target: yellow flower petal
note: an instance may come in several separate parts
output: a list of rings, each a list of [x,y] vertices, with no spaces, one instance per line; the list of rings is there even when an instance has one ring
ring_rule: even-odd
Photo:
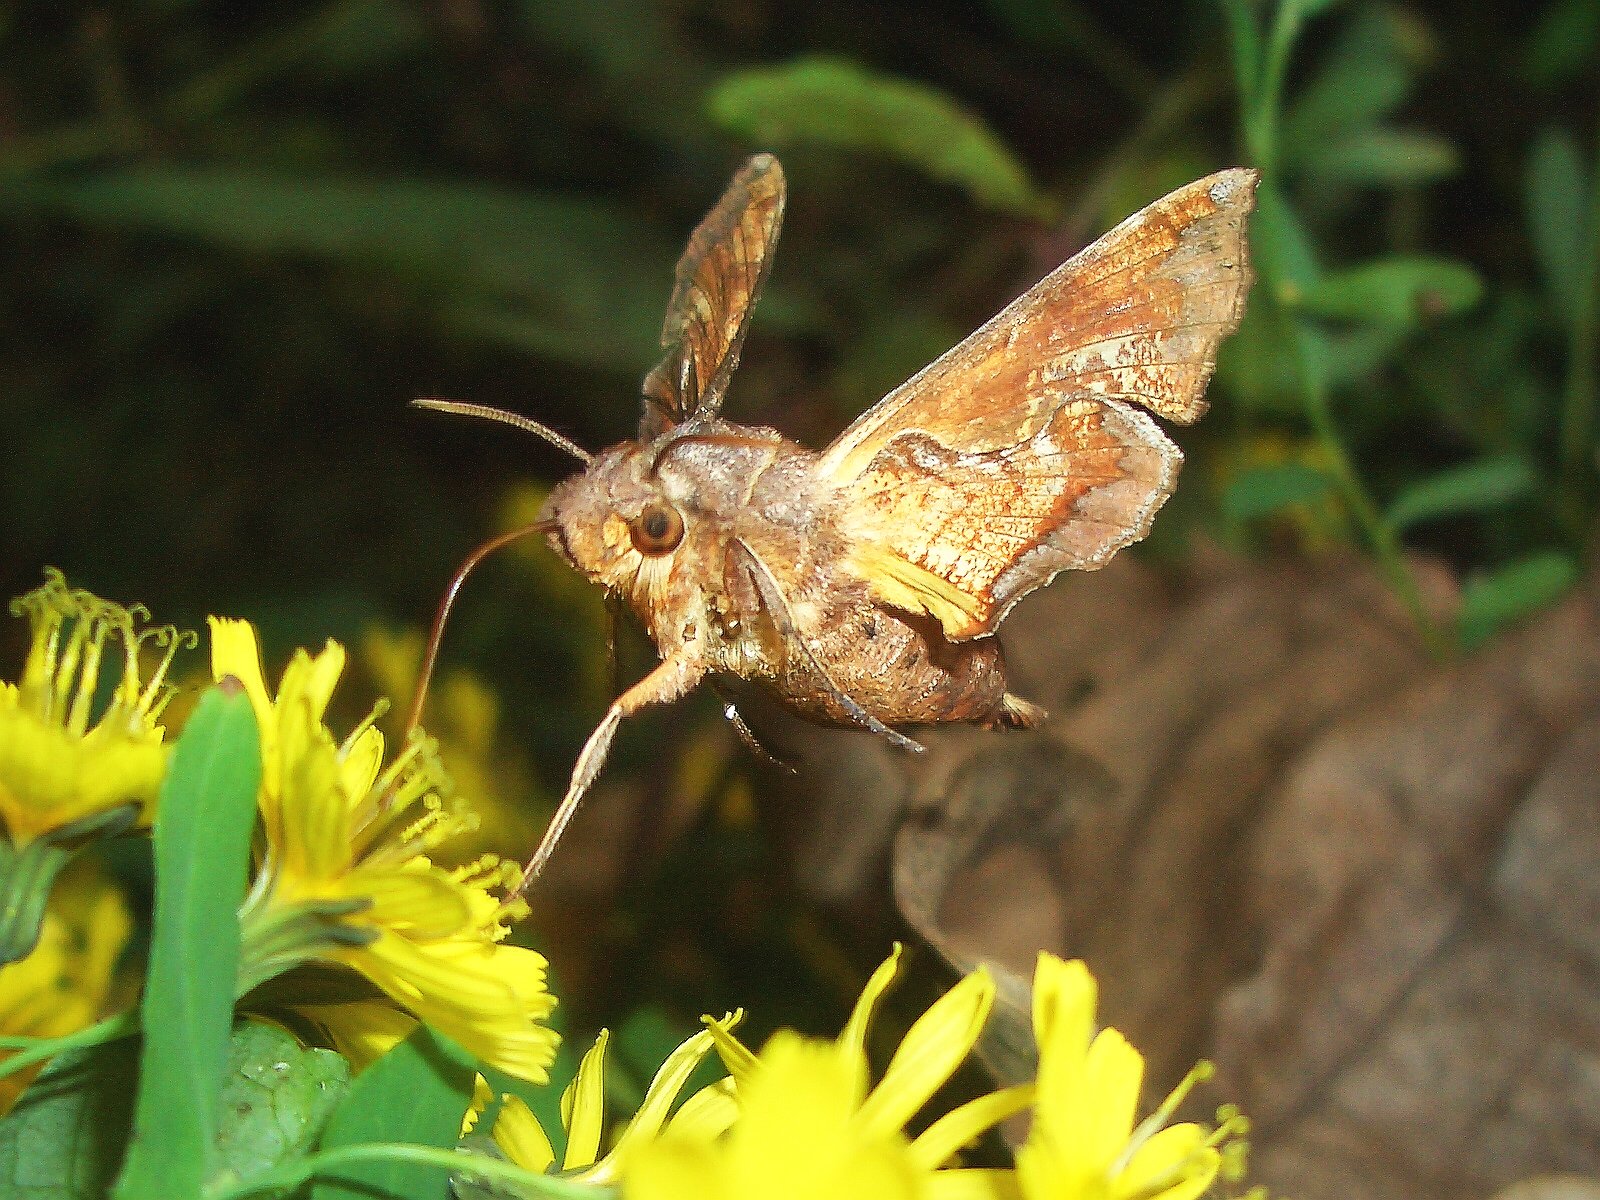
[[[385,1055],[414,1031],[418,1025],[417,1019],[386,1000],[373,999],[338,1003],[294,1005],[294,1010],[321,1029],[334,1048],[350,1062],[352,1071],[358,1073]]]
[[[529,1171],[543,1174],[553,1165],[555,1156],[549,1138],[527,1104],[519,1097],[507,1094],[504,1099],[493,1129],[493,1139],[509,1160]]]
[[[546,959],[524,948],[463,941],[417,944],[383,929],[371,945],[347,950],[342,957],[392,998],[490,1065],[532,1082],[545,1083],[559,1037],[542,1023],[554,1009],[554,999],[545,988]]]
[[[625,1155],[642,1142],[654,1140],[666,1123],[671,1107],[691,1075],[712,1049],[712,1036],[709,1031],[702,1031],[689,1038],[670,1053],[653,1078],[635,1116],[619,1139],[612,1155],[613,1163],[610,1171],[590,1176],[597,1182],[604,1181],[619,1168]]]
[[[874,972],[865,986],[838,1040],[840,1050],[865,1064],[865,1046],[867,1030],[877,1006],[898,975],[903,948],[898,942],[893,945],[890,956]]]
[[[986,1021],[995,996],[995,983],[987,970],[980,966],[941,997],[915,1022],[891,1060],[882,1079],[862,1106],[860,1119],[865,1129],[878,1134],[902,1128],[950,1077],[972,1049]]]
[[[678,1139],[653,1142],[637,1156],[623,1184],[623,1195],[629,1200],[735,1200],[735,1194],[728,1189],[720,1175],[718,1158],[711,1145]]]
[[[1107,1029],[1096,1035],[1086,1059],[1084,1086],[1087,1111],[1084,1115],[1082,1151],[1093,1162],[1109,1165],[1115,1161],[1132,1136],[1143,1079],[1144,1059],[1117,1030]]]
[[[741,1084],[746,1083],[756,1068],[757,1056],[735,1037],[732,1031],[742,1016],[742,1012],[726,1016],[719,1021],[707,1016],[702,1018],[712,1039],[719,1056],[733,1078]]]
[[[262,669],[258,641],[254,627],[246,621],[213,616],[208,618],[211,637],[213,679],[218,682],[230,676],[242,683],[260,727],[265,727],[272,722],[273,706]]]
[[[568,1128],[568,1141],[563,1163],[564,1170],[590,1166],[598,1157],[602,1135],[605,1103],[604,1080],[605,1057],[609,1039],[609,1031],[602,1028],[593,1046],[585,1055],[574,1080],[563,1097],[562,1106],[564,1120]]]
[[[930,1170],[943,1164],[957,1152],[996,1125],[1028,1107],[1034,1100],[1037,1091],[1032,1084],[1024,1084],[991,1093],[968,1102],[939,1118],[912,1142],[912,1156],[920,1165]]]
[[[737,1118],[739,1110],[736,1086],[732,1078],[724,1078],[699,1090],[686,1101],[672,1118],[671,1127],[688,1137],[711,1141],[724,1134]]]
[[[348,892],[371,899],[371,908],[360,918],[408,935],[424,938],[444,938],[467,926],[472,920],[471,908],[459,887],[448,877],[423,865],[422,869],[392,870],[357,867],[350,871],[344,887]]]
[[[958,1169],[937,1172],[930,1181],[926,1194],[927,1200],[1021,1200],[1022,1192],[1014,1171],[991,1169]]]
[[[1191,1200],[1205,1191],[1215,1179],[1221,1160],[1219,1152],[1208,1144],[1208,1133],[1197,1124],[1185,1123],[1160,1130],[1138,1147],[1117,1177],[1113,1196],[1120,1198],[1160,1197],[1164,1200]]]

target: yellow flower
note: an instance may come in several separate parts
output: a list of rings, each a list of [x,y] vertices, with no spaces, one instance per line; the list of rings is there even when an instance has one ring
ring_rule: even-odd
[[[348,1061],[353,1073],[358,1073],[382,1057],[414,1032],[418,1023],[416,1018],[398,1008],[387,997],[312,1004],[295,1003],[290,1006],[296,1015],[312,1024],[320,1034],[319,1041],[329,1045]]]
[[[136,632],[135,621],[145,615],[140,607],[127,609],[67,588],[60,573],[50,571],[44,586],[11,602],[12,613],[30,619],[34,635],[21,680],[16,685],[0,682],[0,810],[11,845],[20,846],[121,805],[135,805],[137,820],[147,825],[165,770],[167,753],[158,716],[169,695],[162,682],[181,638],[169,627]],[[106,643],[114,636],[122,642],[123,666],[108,706],[91,728],[90,718]],[[148,684],[141,684],[137,652],[146,639],[167,646],[166,654]]]
[[[113,970],[130,932],[131,922],[120,893],[96,874],[73,871],[55,891],[45,915],[37,945],[30,954],[0,970],[0,1035],[42,1038],[60,1037],[83,1029],[104,1015],[111,989]],[[0,1115],[8,1111],[42,1064],[0,1080]],[[0,1060],[11,1052],[0,1050]]]
[[[715,1139],[733,1122],[737,1111],[732,1080],[724,1079],[698,1090],[669,1118],[669,1111],[687,1080],[714,1046],[710,1030],[695,1034],[670,1054],[650,1084],[638,1111],[603,1157],[605,1094],[604,1075],[609,1033],[603,1029],[562,1098],[563,1125],[568,1139],[560,1169],[565,1175],[593,1184],[611,1183],[623,1176],[640,1149],[655,1142],[665,1130],[699,1139]],[[506,1095],[492,1131],[495,1142],[510,1161],[535,1173],[545,1173],[556,1165],[549,1137],[525,1102],[516,1096]],[[709,1023],[724,1033],[739,1019],[736,1014]]]
[[[263,678],[256,632],[247,622],[211,619],[214,678],[235,677],[249,695],[259,727],[263,771],[259,802],[265,835],[257,873],[240,915],[244,931],[240,991],[306,962],[333,964],[357,971],[405,1010],[453,1039],[485,1062],[522,1079],[544,1082],[559,1037],[545,1024],[556,1002],[545,986],[546,960],[533,950],[503,945],[509,923],[527,913],[521,901],[505,903],[491,891],[516,878],[516,867],[489,856],[452,871],[436,866],[429,855],[472,824],[469,814],[443,804],[449,785],[429,739],[415,736],[385,768],[383,738],[370,717],[340,743],[322,722],[345,660],[343,648],[331,641],[320,654],[295,653],[273,698]]]
[[[541,829],[534,824],[533,790],[523,759],[499,741],[499,699],[484,681],[471,671],[454,668],[435,674],[426,709],[428,730],[438,743],[440,756],[450,764],[450,771],[460,793],[471,796],[480,825],[468,839],[454,848],[458,854],[486,850],[509,855],[534,844]],[[375,626],[361,638],[359,658],[384,695],[409,696],[415,687],[424,647],[423,635],[415,629],[393,632]]]
[[[709,1028],[738,1088],[738,1114],[724,1138],[708,1137],[696,1129],[672,1130],[634,1155],[622,1179],[629,1200],[687,1200],[692,1197],[737,1199],[757,1195],[782,1200],[891,1200],[915,1198],[996,1195],[998,1173],[943,1168],[959,1148],[1031,1101],[1032,1087],[1014,1088],[979,1098],[948,1113],[912,1140],[904,1128],[970,1054],[992,1005],[996,988],[988,972],[980,968],[957,984],[911,1027],[876,1086],[869,1089],[865,1037],[875,1007],[897,972],[899,949],[872,977],[841,1037],[833,1043],[780,1030],[755,1056],[724,1028]]]
[[[1144,1071],[1143,1057],[1115,1029],[1095,1030],[1096,984],[1085,964],[1041,954],[1034,982],[1034,1026],[1040,1053],[1035,1117],[1027,1143],[1017,1152],[1017,1177],[1025,1200],[1194,1200],[1210,1187],[1224,1161],[1224,1140],[1244,1131],[1244,1121],[1235,1114],[1226,1116],[1215,1132],[1193,1122],[1166,1126],[1167,1120],[1194,1084],[1209,1074],[1209,1065],[1197,1066],[1150,1118],[1134,1125]]]
[[[59,572],[49,571],[42,587],[12,602],[12,613],[30,619],[33,640],[18,684],[0,683],[0,909],[0,964],[23,956],[35,944],[53,876],[88,839],[116,835],[137,823],[147,826],[166,770],[168,752],[159,716],[171,693],[163,681],[182,638],[171,627],[137,630],[136,623],[147,615],[140,607],[124,608],[68,588]],[[119,676],[103,711],[92,721],[103,658],[112,638],[122,644]],[[147,640],[165,647],[165,653],[148,682],[141,682],[138,653]]]

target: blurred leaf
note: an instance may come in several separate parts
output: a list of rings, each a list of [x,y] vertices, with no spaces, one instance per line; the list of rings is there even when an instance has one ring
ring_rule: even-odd
[[[1578,577],[1578,565],[1570,554],[1558,551],[1544,551],[1529,555],[1489,573],[1468,580],[1463,588],[1457,626],[1458,639],[1463,648],[1471,649],[1481,645],[1501,629],[1555,601],[1573,586]]]
[[[603,77],[619,82],[637,82],[648,79],[663,67],[666,54],[682,49],[674,44],[673,29],[659,0],[609,0],[605,4],[553,5],[537,0],[522,0],[515,8],[521,22],[542,44],[567,56],[577,57]]]
[[[1239,329],[1219,349],[1216,376],[1228,393],[1253,412],[1297,417],[1304,409],[1298,394],[1298,378],[1293,349],[1284,335],[1285,329],[1278,310],[1264,304],[1248,304]]]
[[[698,45],[678,35],[678,22],[661,0],[609,0],[601,4],[551,4],[543,0],[523,0],[515,7],[521,24],[541,45],[563,60],[580,62],[585,70],[583,105],[587,108],[599,100],[627,125],[656,141],[662,141],[706,155],[707,130],[693,107],[703,84],[704,67]]]
[[[1459,156],[1451,144],[1437,135],[1420,131],[1372,127],[1329,142],[1319,147],[1308,147],[1302,158],[1304,174],[1315,179],[1353,185],[1395,187],[1427,183],[1453,174],[1459,169]]]
[[[52,1060],[0,1123],[0,1194],[11,1200],[104,1200],[127,1145],[137,1078],[138,1040],[129,1038],[88,1050],[68,1052]]]
[[[1233,53],[1233,71],[1247,127],[1256,109],[1261,84],[1262,62],[1262,31],[1254,7],[1245,0],[1221,0],[1221,6],[1230,31],[1230,43]]]
[[[1528,39],[1523,55],[1525,72],[1531,82],[1538,86],[1548,87],[1558,84],[1579,73],[1591,59],[1600,43],[1600,5],[1591,0],[1555,0],[1546,6]]]
[[[235,1027],[229,1049],[228,1069],[222,1092],[222,1117],[217,1140],[220,1170],[245,1180],[287,1159],[310,1151],[334,1107],[341,1101],[350,1083],[349,1063],[331,1050],[301,1047],[291,1034],[276,1026],[246,1019]]]
[[[1483,283],[1475,271],[1467,264],[1435,256],[1388,256],[1339,271],[1328,272],[1299,296],[1300,307],[1319,316],[1403,328],[1409,328],[1461,312],[1475,305],[1483,295]]]
[[[1230,483],[1222,499],[1222,510],[1229,519],[1238,522],[1246,522],[1270,515],[1290,505],[1318,500],[1328,494],[1333,486],[1333,480],[1323,471],[1305,464],[1293,462],[1252,468],[1243,472]]]
[[[881,321],[863,330],[845,348],[828,386],[839,398],[842,412],[854,416],[960,341],[964,330],[908,304],[905,308],[885,313]]]
[[[134,1136],[115,1193],[119,1200],[196,1198],[212,1176],[238,968],[240,935],[237,911],[244,895],[261,768],[255,717],[244,691],[207,690],[177,743],[160,796],[153,828],[156,886],[154,922],[142,1014],[144,1031]]]
[[[1320,273],[1312,243],[1298,217],[1271,178],[1261,180],[1257,193],[1257,210],[1250,227],[1252,253],[1262,261],[1262,275],[1293,290],[1293,300],[1314,284]]]
[[[296,69],[333,79],[369,70],[400,58],[416,48],[426,39],[427,25],[413,7],[390,0],[337,0],[298,23],[272,28],[265,36],[207,66],[168,97],[162,106],[168,119],[195,121],[213,117],[274,77]]]
[[[1159,81],[1117,38],[1109,36],[1090,9],[1072,0],[988,0],[987,8],[1012,35],[1028,43],[1075,54],[1080,62],[1099,72],[1102,77],[1124,92],[1142,96]]]
[[[1396,349],[1406,340],[1408,332],[1404,327],[1370,324],[1317,330],[1323,350],[1322,357],[1328,387],[1335,391],[1369,379],[1390,360]]]
[[[811,56],[781,66],[737,72],[718,80],[708,94],[708,111],[718,125],[747,141],[769,147],[809,142],[886,154],[939,180],[963,187],[977,202],[999,210],[1034,217],[1043,217],[1049,204],[1035,189],[1022,165],[985,124],[945,94],[919,84],[868,71],[846,60]]]
[[[1388,509],[1387,520],[1397,531],[1431,519],[1494,509],[1530,495],[1537,487],[1537,476],[1527,460],[1519,456],[1501,456],[1479,459],[1439,473],[1409,485],[1400,492]]]
[[[1578,313],[1587,281],[1585,276],[1588,242],[1588,184],[1577,143],[1567,131],[1553,129],[1542,132],[1530,153],[1525,180],[1527,217],[1534,250],[1556,309],[1564,319],[1570,320]]]
[[[321,1149],[377,1143],[402,1143],[443,1148],[455,1147],[473,1088],[476,1066],[468,1055],[422,1024],[414,1032],[360,1075],[332,1116]],[[443,1170],[393,1161],[344,1168],[337,1178],[323,1178],[312,1187],[310,1200],[368,1200],[375,1195],[402,1200],[434,1200],[447,1194],[448,1176]]]
[[[82,221],[118,228],[146,228],[254,254],[312,256],[337,264],[375,265],[464,295],[460,311],[481,316],[498,304],[510,307],[506,321],[530,332],[526,343],[565,359],[615,369],[638,369],[654,354],[675,252],[671,244],[625,209],[593,200],[535,195],[473,184],[403,180],[306,178],[237,168],[160,165],[111,171],[70,182],[29,181],[11,188],[4,205],[62,211]]]
[[[314,37],[303,44],[304,59],[309,65],[323,73],[334,76],[359,73],[392,62],[424,44],[429,33],[425,16],[415,6],[390,0],[339,0],[323,12]]]
[[[1405,98],[1411,88],[1412,70],[1404,54],[1394,12],[1382,5],[1366,5],[1350,18],[1317,74],[1298,95],[1284,117],[1279,137],[1285,161],[1295,160],[1353,129],[1369,125],[1390,114]]]

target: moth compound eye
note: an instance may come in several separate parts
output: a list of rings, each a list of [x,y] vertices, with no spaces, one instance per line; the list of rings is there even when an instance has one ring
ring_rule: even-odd
[[[640,553],[649,556],[658,556],[670,552],[681,542],[684,531],[683,519],[678,511],[669,505],[659,502],[653,502],[646,505],[629,527],[633,544]]]

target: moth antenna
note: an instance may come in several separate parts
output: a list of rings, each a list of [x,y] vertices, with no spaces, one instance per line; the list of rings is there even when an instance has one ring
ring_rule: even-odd
[[[690,443],[729,446],[767,448],[776,445],[771,438],[762,438],[748,435],[709,433],[686,433],[673,438],[658,451],[648,471],[648,477],[654,477],[665,459],[673,450]]]
[[[413,399],[410,404],[414,407],[490,420],[506,424],[533,434],[578,459],[586,465],[593,461],[593,455],[550,427],[523,415],[486,405],[438,399]]]
[[[443,596],[435,616],[417,679],[416,687],[402,735],[402,741],[407,740],[419,725],[426,696],[436,664],[446,622],[456,597],[467,576],[486,557],[513,542],[530,535],[549,532],[557,528],[554,520],[546,519],[517,528],[488,540],[473,550],[457,570]]]

